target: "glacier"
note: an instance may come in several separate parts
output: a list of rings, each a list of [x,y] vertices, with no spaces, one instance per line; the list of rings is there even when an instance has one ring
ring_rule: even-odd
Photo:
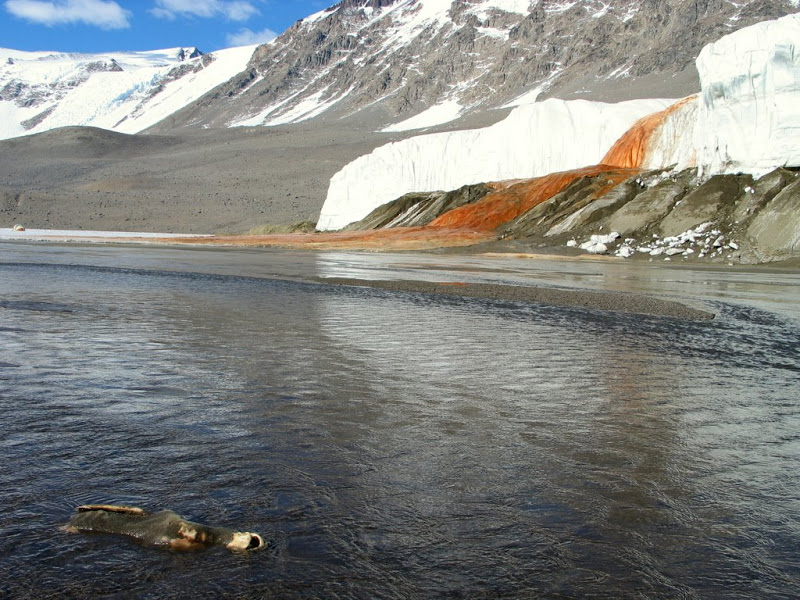
[[[640,117],[666,108],[674,100],[662,99],[633,100],[614,104],[577,100],[569,101],[549,99],[544,101],[517,107],[503,120],[488,128],[422,135],[382,146],[350,163],[332,177],[317,226],[318,230],[336,230],[360,219],[379,206],[409,192],[454,189],[463,185],[482,182],[535,177],[553,172],[597,164],[612,144]]]
[[[701,83],[701,93],[684,100],[676,110],[670,112],[655,130],[649,141],[641,167],[648,169],[673,168],[677,170],[696,167],[702,176],[744,173],[761,176],[777,167],[800,167],[800,13],[741,29],[705,46],[696,61]]]
[[[93,126],[125,133],[137,133],[151,126],[192,102],[245,68],[255,49],[255,45],[227,49],[186,60],[187,49],[179,48],[142,52],[128,52],[97,54],[80,54],[41,52],[26,52],[0,48],[0,140],[40,132],[58,127],[78,125]]]
[[[706,173],[734,173],[739,172],[764,173],[778,166],[800,166],[800,13],[744,28],[704,47],[696,62],[701,81],[701,92],[694,142],[698,155],[698,166]]]
[[[362,218],[380,205],[411,191],[451,190],[467,184],[518,178],[529,178],[598,163],[617,140],[641,118],[663,110],[675,100],[634,100],[617,104],[552,99],[518,107],[506,119],[490,128],[420,136],[385,145],[345,166],[331,180],[317,227],[321,230],[339,229]],[[780,166],[800,167],[800,13],[792,15],[746,27],[705,46],[696,60],[701,86],[701,94],[681,100],[680,105],[667,112],[649,138],[640,167],[645,169],[698,168],[702,176],[727,173],[748,173],[758,176]]]

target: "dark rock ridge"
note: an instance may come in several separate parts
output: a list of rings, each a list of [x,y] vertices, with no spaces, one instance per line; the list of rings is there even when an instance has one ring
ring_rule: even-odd
[[[171,118],[168,126],[195,125],[225,126],[272,110],[264,120],[280,119],[304,100],[313,99],[313,105],[331,104],[325,115],[348,115],[369,107],[370,114],[382,114],[384,122],[405,115],[409,116],[448,99],[455,99],[471,111],[501,106],[521,94],[540,87],[546,94],[566,99],[585,98],[614,101],[636,97],[680,97],[700,90],[694,61],[702,46],[740,28],[797,11],[796,5],[788,0],[753,0],[734,3],[721,0],[590,0],[568,3],[543,0],[531,2],[528,15],[505,12],[479,0],[454,0],[444,21],[426,21],[411,31],[409,23],[426,9],[424,0],[344,0],[313,20],[299,21],[273,42],[256,50],[247,69]]]
[[[374,229],[398,227],[415,227],[428,225],[437,217],[455,208],[476,202],[493,190],[485,184],[476,184],[463,186],[457,190],[448,192],[410,193],[377,208],[363,219],[345,227],[343,231],[365,231]]]
[[[703,260],[715,262],[762,263],[800,258],[800,172],[796,169],[777,169],[759,178],[748,175],[718,175],[702,180],[692,168],[675,173],[660,171],[636,174],[615,185],[607,173],[576,178],[557,193],[496,229],[497,237],[520,250],[573,247],[577,251],[626,257],[637,256],[655,260]],[[446,193],[408,194],[375,210],[363,220],[347,226],[349,230],[424,225],[456,207],[480,201],[489,201],[495,191],[489,186],[477,185]],[[512,185],[501,192],[507,196],[516,188]],[[443,208],[438,215],[432,212],[433,206]]]

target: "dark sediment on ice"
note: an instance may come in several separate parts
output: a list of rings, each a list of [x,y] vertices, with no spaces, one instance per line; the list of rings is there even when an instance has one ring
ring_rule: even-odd
[[[511,285],[476,283],[444,283],[404,280],[367,280],[347,278],[319,278],[315,281],[327,284],[366,287],[402,292],[478,298],[503,301],[524,302],[630,313],[689,320],[713,320],[714,313],[689,306],[676,301],[657,298],[640,294],[579,289],[516,286]]]

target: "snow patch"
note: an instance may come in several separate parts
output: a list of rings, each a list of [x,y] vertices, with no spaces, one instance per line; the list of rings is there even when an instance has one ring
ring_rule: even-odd
[[[562,69],[559,67],[549,74],[547,78],[532,89],[522,94],[501,107],[502,108],[511,108],[522,105],[535,103],[539,96],[547,90],[555,79],[561,74]]]
[[[494,9],[509,13],[514,13],[522,15],[527,15],[530,11],[530,6],[535,2],[532,0],[487,0],[470,9],[470,12],[482,18],[486,18],[490,10]]]
[[[302,19],[302,23],[305,25],[311,25],[324,19],[338,12],[339,8],[338,6],[334,7],[331,7],[308,16]]]
[[[291,109],[279,116],[264,121],[264,125],[279,125],[298,122],[312,118],[323,112],[327,108],[327,104],[322,100],[329,88],[325,87],[307,98],[293,105]]]
[[[392,34],[385,39],[381,47],[376,53],[385,51],[390,52],[399,46],[405,46],[411,44],[418,35],[428,28],[439,29],[451,23],[449,13],[453,0],[426,0],[422,2],[415,0],[402,0],[386,8],[379,18],[387,18],[392,19]]]
[[[565,12],[570,9],[577,4],[577,1],[571,1],[573,2],[551,3],[547,4],[544,9],[546,13],[558,13]]]
[[[458,118],[463,109],[462,105],[457,100],[450,100],[432,107],[410,118],[400,122],[383,128],[380,132],[400,132],[430,127],[446,123],[454,120]]]
[[[509,38],[509,34],[508,30],[494,28],[488,27],[477,27],[476,30],[479,35],[483,36],[490,37],[504,41],[507,41]]]

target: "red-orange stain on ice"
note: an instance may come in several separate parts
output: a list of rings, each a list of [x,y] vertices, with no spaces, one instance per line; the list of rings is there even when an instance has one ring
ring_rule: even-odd
[[[602,163],[611,166],[625,168],[641,168],[647,153],[648,147],[653,134],[668,116],[676,111],[688,102],[694,100],[694,95],[682,99],[666,108],[665,110],[648,115],[640,119],[624,134],[615,142],[603,158]]]

